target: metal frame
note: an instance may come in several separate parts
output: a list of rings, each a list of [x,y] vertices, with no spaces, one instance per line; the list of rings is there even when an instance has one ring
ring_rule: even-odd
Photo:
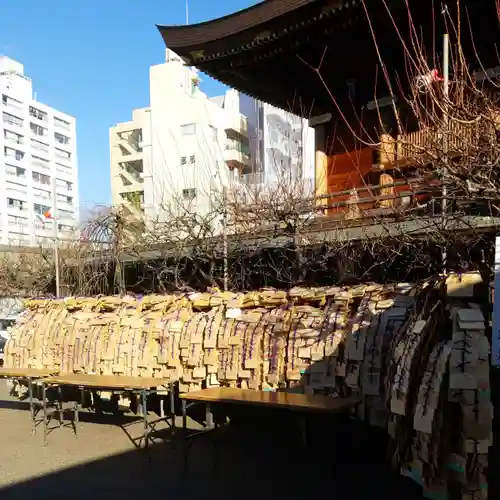
[[[143,421],[143,432],[141,439],[144,443],[144,448],[148,450],[151,431],[158,422],[162,421],[166,421],[170,418],[172,422],[169,426],[175,431],[175,410],[174,387],[173,383],[169,383],[170,409],[170,414],[167,416],[163,415],[151,422],[148,419],[147,400],[150,395],[165,391],[163,389],[125,388],[101,387],[67,384],[79,388],[82,395],[80,403],[76,402],[73,411],[75,412],[74,423],[75,438],[77,435],[77,427],[80,421],[79,416],[80,408],[84,408],[84,399],[83,395],[84,391],[89,389],[96,390],[108,390],[114,393],[123,393],[127,392],[140,396],[141,400]],[[61,388],[66,384],[52,383],[48,383],[42,379],[42,406],[44,414],[44,445],[48,445],[48,427],[49,423],[47,403],[47,395],[46,393],[48,386],[59,388],[60,399],[62,400],[62,393]],[[61,406],[59,410],[59,422],[62,426],[62,417],[64,411]],[[162,405],[162,414],[163,412],[163,403]]]
[[[32,435],[36,435],[37,422],[36,417],[37,413],[35,409],[35,400],[33,386],[35,381],[44,380],[42,379],[49,376],[14,376],[4,376],[0,375],[0,378],[9,379],[20,381],[26,381],[28,385],[28,400],[30,415],[32,431]],[[42,404],[39,405],[42,406]]]
[[[181,398],[183,435],[183,473],[188,471],[189,447],[190,440],[196,437],[208,434],[218,429],[219,425],[214,420],[214,416],[212,410],[212,405],[220,404],[231,405],[231,400],[218,401],[188,400]],[[298,431],[300,435],[300,443],[306,450],[309,445],[309,434],[308,415],[316,412],[305,408],[298,408],[291,411],[298,426]],[[188,433],[187,426],[187,409],[201,404],[205,405],[205,416],[206,424],[204,429]],[[217,468],[217,444],[215,439],[211,440],[214,451],[213,467],[215,472]],[[264,409],[269,405],[253,405],[249,404],[249,406],[258,406]],[[333,411],[326,413],[337,414],[338,412]]]
[[[206,435],[218,429],[218,425],[215,423],[211,407],[211,404],[204,401],[193,401],[188,403],[186,400],[181,398],[182,417],[183,465],[183,472],[186,473],[188,469],[189,461],[188,462],[189,456],[190,443],[193,438]],[[205,419],[206,423],[205,428],[199,431],[195,431],[188,434],[187,423],[187,410],[193,407],[201,404],[205,406]],[[217,451],[215,439],[211,441],[214,449],[214,455],[213,466],[215,471],[217,467],[216,451]]]

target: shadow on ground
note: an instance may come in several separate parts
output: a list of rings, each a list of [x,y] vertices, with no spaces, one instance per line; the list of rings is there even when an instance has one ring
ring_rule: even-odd
[[[419,490],[414,483],[389,471],[384,460],[385,436],[357,422],[348,420],[332,422],[325,429],[324,422],[312,421],[308,448],[300,447],[300,441],[289,437],[298,437],[293,427],[292,419],[285,419],[282,413],[279,418],[262,420],[257,414],[237,424],[194,439],[189,450],[186,467],[184,451],[180,437],[150,446],[149,452],[135,450],[63,470],[0,489],[0,499],[5,500],[37,498],[43,500],[119,498],[123,500],[142,498],[224,500],[242,499],[263,500],[280,498],[295,499],[333,497],[340,500],[355,500],[359,499],[410,500],[421,498]]]

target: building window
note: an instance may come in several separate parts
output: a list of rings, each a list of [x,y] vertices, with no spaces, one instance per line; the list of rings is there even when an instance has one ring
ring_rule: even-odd
[[[60,209],[59,211],[58,209],[58,214],[61,219],[65,219],[66,220],[70,219],[74,219],[74,212]]]
[[[68,190],[68,191],[72,191],[73,186],[72,182],[61,179],[56,179],[56,186],[60,188]]]
[[[73,204],[73,197],[65,195],[57,194],[57,202],[64,203],[71,205]]]
[[[47,113],[36,108],[32,106],[29,107],[29,112],[30,116],[34,117],[41,120],[46,121],[47,119]]]
[[[33,133],[38,136],[42,136],[42,137],[46,135],[46,129],[41,126],[30,122],[30,128]]]
[[[26,176],[26,169],[7,164],[5,170],[6,174],[10,176],[14,176],[20,178],[25,178]]]
[[[62,128],[69,129],[70,127],[70,122],[67,121],[57,117],[54,117],[54,125]]]
[[[191,155],[190,158],[190,163],[193,164],[196,162],[196,158],[195,155]]]
[[[24,120],[8,113],[4,112],[3,113],[3,122],[11,125],[15,125],[19,127],[23,127],[23,124]]]
[[[49,169],[50,167],[50,161],[46,159],[35,155],[31,155],[33,164],[40,166],[43,168]]]
[[[39,215],[43,215],[48,213],[51,211],[51,207],[40,204],[35,203],[33,207],[34,207],[34,212]]]
[[[186,156],[182,156],[184,157],[181,157],[180,162],[181,165],[186,165],[187,161],[187,157]]]
[[[8,215],[8,221],[9,225],[12,224],[18,225],[22,225],[27,224],[28,220],[27,218],[13,215]]]
[[[22,108],[22,102],[18,100],[8,96],[4,94],[2,94],[2,103],[5,105],[9,105],[15,107],[19,109]]]
[[[4,129],[4,139],[12,143],[21,144],[23,143],[23,136],[21,135]]]
[[[63,144],[65,145],[69,144],[70,140],[69,137],[66,136],[62,134],[56,132],[55,134],[54,132],[54,137],[57,143],[58,142],[59,144]]]
[[[66,160],[70,160],[71,158],[71,153],[60,149],[59,148],[55,148],[55,156]]]
[[[48,200],[52,199],[51,198],[51,194],[49,191],[35,188],[33,189],[33,193],[36,197],[41,198]]]
[[[25,202],[21,200],[11,198],[7,198],[7,204],[9,208],[15,208],[13,209],[23,210],[25,207],[26,202]]]
[[[189,188],[187,189],[183,189],[182,193],[184,200],[192,200],[196,198],[196,188]]]
[[[20,161],[24,158],[24,153],[18,150],[12,148],[6,147],[4,147],[4,156],[15,159],[15,160]]]
[[[51,178],[48,175],[33,171],[32,174],[32,180],[40,184],[46,185],[50,185]]]
[[[31,147],[34,149],[39,150],[37,151],[49,152],[49,146],[46,144],[35,139],[31,139]]]
[[[188,123],[190,124],[185,124],[181,126],[182,135],[187,136],[196,134],[196,124],[194,123]]]

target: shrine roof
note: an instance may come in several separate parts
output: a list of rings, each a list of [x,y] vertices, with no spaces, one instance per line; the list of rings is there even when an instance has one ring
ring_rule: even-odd
[[[341,29],[355,25],[356,17],[350,17],[350,12],[360,13],[361,0],[266,0],[258,4],[218,19],[193,25],[175,26],[158,26],[166,46],[178,54],[187,64],[196,66],[202,71],[223,83],[258,99],[305,116],[311,112],[312,101],[316,102],[316,111],[320,112],[327,107],[311,96],[298,96],[297,90],[304,82],[298,83],[301,73],[311,72],[297,57],[297,50],[313,53],[315,59],[318,53],[318,44],[324,36]],[[284,74],[275,72],[277,68],[286,68],[286,75],[294,74],[297,78],[287,82]],[[302,112],[292,103],[301,99]],[[333,14],[337,19],[336,23],[331,22]]]

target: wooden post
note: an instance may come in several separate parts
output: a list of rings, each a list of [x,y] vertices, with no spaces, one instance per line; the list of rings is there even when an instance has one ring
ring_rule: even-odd
[[[316,204],[321,205],[325,204],[325,200],[320,197],[328,192],[328,157],[326,153],[326,136],[324,125],[316,127],[315,132],[315,186]]]

